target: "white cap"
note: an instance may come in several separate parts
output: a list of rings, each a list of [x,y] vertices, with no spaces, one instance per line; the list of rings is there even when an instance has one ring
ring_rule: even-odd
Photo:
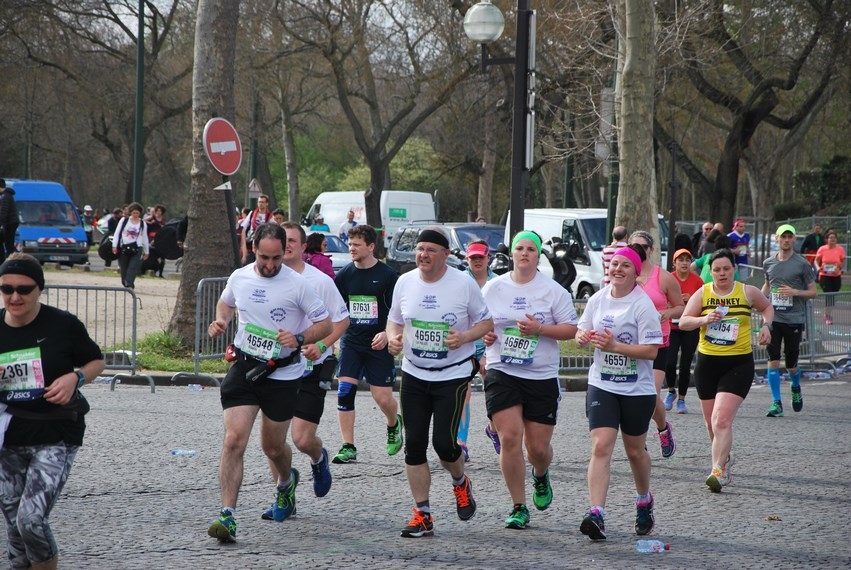
[[[84,211],[92,211],[93,209],[91,205],[85,205],[84,207]]]

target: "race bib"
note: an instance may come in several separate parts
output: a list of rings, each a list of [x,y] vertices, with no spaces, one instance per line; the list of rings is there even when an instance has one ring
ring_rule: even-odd
[[[718,322],[708,324],[706,328],[705,339],[709,343],[721,346],[730,346],[735,344],[738,336],[739,326],[738,317],[727,317]]]
[[[833,274],[837,272],[837,268],[836,264],[823,264],[822,269],[823,273],[828,274]]]
[[[748,252],[748,246],[743,244],[738,246],[737,251],[739,256],[746,256]]]
[[[610,352],[601,352],[601,380],[605,382],[628,383],[636,383],[638,378],[636,359],[619,354]]]
[[[0,354],[0,366],[4,367],[0,380],[0,402],[7,403],[36,400],[43,396],[45,384],[40,352],[40,348],[36,348],[20,350]]]
[[[446,358],[448,353],[448,349],[445,344],[445,341],[449,331],[449,324],[444,322],[432,322],[412,320],[412,341],[411,346],[413,354],[418,357],[438,360]]]
[[[353,295],[349,297],[349,307],[350,319],[353,324],[366,325],[378,325],[378,302],[377,297],[373,296],[359,295]]]
[[[277,340],[278,331],[267,330],[267,329],[248,323],[245,328],[245,338],[241,349],[244,353],[261,360],[265,361],[276,358],[281,350],[282,346]]]
[[[527,365],[532,363],[533,355],[538,343],[538,335],[528,336],[523,336],[517,327],[507,327],[504,332],[504,337],[500,353],[500,361],[504,363],[519,365]]]
[[[786,296],[780,294],[778,288],[772,288],[770,293],[771,299],[771,303],[776,312],[787,312],[792,310],[793,301],[792,297]]]

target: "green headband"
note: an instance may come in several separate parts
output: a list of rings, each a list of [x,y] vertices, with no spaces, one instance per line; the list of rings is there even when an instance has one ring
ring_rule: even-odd
[[[522,230],[516,234],[512,241],[511,247],[512,251],[516,246],[519,241],[523,239],[530,239],[536,245],[537,251],[539,255],[541,254],[542,244],[540,237],[535,233],[531,231],[526,230]]]

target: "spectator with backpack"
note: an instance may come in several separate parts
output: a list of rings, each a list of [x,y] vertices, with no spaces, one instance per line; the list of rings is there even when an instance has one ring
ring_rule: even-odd
[[[127,207],[129,215],[119,220],[113,239],[113,254],[117,256],[121,274],[122,286],[133,289],[135,285],[135,279],[141,269],[142,261],[149,257],[149,243],[147,225],[142,218],[143,208],[140,203],[134,202]]]

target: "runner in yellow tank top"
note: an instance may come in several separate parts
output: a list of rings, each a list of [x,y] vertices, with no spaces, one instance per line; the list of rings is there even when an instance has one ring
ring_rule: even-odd
[[[733,253],[727,249],[721,249],[712,254],[709,262],[713,281],[703,286],[702,295],[692,295],[678,323],[681,330],[701,329],[695,373],[696,386],[706,427],[712,444],[712,471],[705,482],[712,492],[720,492],[722,487],[730,483],[732,462],[733,421],[750,388],[754,373],[754,364],[751,343],[751,309],[761,312],[764,322],[758,334],[758,343],[763,346],[770,342],[774,310],[771,304],[758,288],[734,280],[735,266]]]

